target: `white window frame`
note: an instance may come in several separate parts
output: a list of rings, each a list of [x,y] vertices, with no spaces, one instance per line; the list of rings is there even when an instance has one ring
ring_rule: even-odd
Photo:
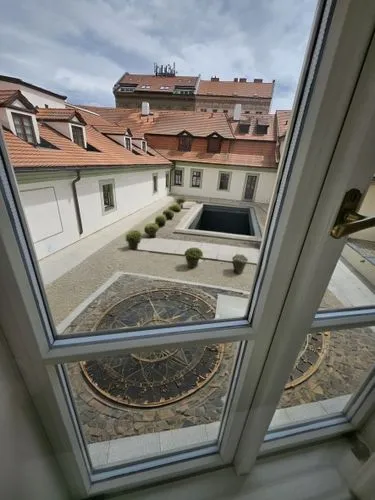
[[[375,308],[365,308],[346,311],[315,312],[345,243],[322,235],[328,235],[345,191],[354,185],[364,191],[372,179],[375,147],[372,135],[375,125],[375,44],[371,46],[362,67],[372,33],[375,5],[358,6],[352,1],[339,3],[330,20],[332,29],[325,35],[321,28],[313,35],[296,101],[296,108],[288,134],[281,170],[271,207],[248,316],[241,320],[225,320],[218,323],[146,330],[61,338],[54,336],[34,252],[20,206],[14,174],[1,144],[5,167],[0,172],[0,245],[4,262],[0,269],[0,284],[7,283],[7,293],[0,303],[0,315],[5,333],[31,394],[38,394],[34,401],[75,496],[93,495],[122,488],[130,488],[234,463],[238,475],[249,472],[257,455],[288,375],[308,328],[347,328],[375,324]],[[176,344],[205,343],[213,340],[223,342],[247,341],[242,350],[242,362],[235,374],[236,390],[230,394],[231,405],[224,417],[226,424],[221,432],[218,447],[181,453],[177,462],[164,457],[149,461],[149,470],[136,463],[129,468],[92,471],[65,384],[62,369],[53,365],[143,348],[161,348]],[[345,419],[356,428],[366,412],[367,398],[352,415],[349,409]],[[319,65],[315,75],[310,74],[309,65],[316,55],[320,36],[326,36],[324,49],[319,55]],[[320,4],[317,15],[329,18],[328,4]],[[310,434],[301,432],[300,441],[307,442]],[[286,184],[288,188],[288,197],[281,196]],[[330,127],[320,126],[329,118]],[[261,331],[261,343],[255,335]],[[348,65],[348,53],[353,54]],[[314,438],[322,439],[322,432]]]
[[[103,180],[100,180],[99,183],[100,195],[101,201],[102,215],[106,215],[116,210],[117,210],[116,196],[115,181],[114,179],[107,179]],[[106,185],[111,185],[112,187],[113,206],[109,206],[107,208],[104,202],[104,196],[103,187]]]
[[[219,191],[230,192],[230,186],[231,182],[232,172],[222,170],[224,171],[219,171],[218,175],[218,179],[217,190]],[[226,189],[221,189],[220,187],[221,177],[223,174],[226,175],[228,175],[228,184]]]
[[[183,187],[184,185],[184,168],[182,167],[175,167],[175,168],[173,172],[173,185],[179,187]],[[181,184],[176,184],[175,181],[175,173],[177,170],[181,171]]]
[[[85,126],[83,126],[79,123],[78,122],[76,123],[69,123],[69,129],[72,142],[77,145],[80,146],[79,144],[75,143],[73,133],[73,127],[76,127],[82,130],[83,137],[84,148],[87,148],[87,140]]]
[[[195,168],[191,168],[190,175],[190,187],[194,189],[202,189],[203,181],[203,169]],[[197,186],[193,185],[193,176],[195,172],[200,173],[200,182],[199,186]]]

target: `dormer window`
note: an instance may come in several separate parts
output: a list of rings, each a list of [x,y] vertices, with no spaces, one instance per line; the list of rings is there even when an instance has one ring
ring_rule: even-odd
[[[179,136],[179,151],[187,151],[185,152],[191,151],[192,141],[192,136],[186,132]]]
[[[132,142],[131,137],[127,136],[125,136],[125,148],[130,151],[132,150]]]
[[[31,116],[19,113],[12,113],[12,116],[16,133],[17,136],[31,144],[36,144],[37,142],[33,122]]]
[[[208,136],[207,145],[207,152],[210,153],[220,153],[221,149],[221,144],[222,140],[220,136],[216,135],[214,135],[209,137]]]
[[[85,146],[84,136],[83,129],[82,127],[74,125],[71,125],[73,142],[80,146],[80,147],[84,148]]]

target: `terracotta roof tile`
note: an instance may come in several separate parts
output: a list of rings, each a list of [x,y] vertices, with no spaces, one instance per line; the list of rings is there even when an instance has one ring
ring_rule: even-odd
[[[7,102],[12,100],[18,92],[19,91],[10,89],[3,89],[5,90],[0,90],[0,105],[8,104],[7,103]]]
[[[241,166],[271,168],[276,168],[276,163],[271,161],[269,157],[261,155],[255,155],[224,153],[215,153],[217,154],[189,151],[191,152],[182,152],[174,150],[160,150],[159,148],[158,152],[170,160],[176,160],[192,162],[217,164],[220,165]]]
[[[182,76],[168,77],[151,75],[127,74],[125,73],[121,79],[117,82],[117,86],[122,84],[136,87],[136,91],[147,92],[157,92],[164,93],[173,92],[176,86],[181,86],[196,87],[198,80],[198,76]],[[160,88],[164,86],[164,89]]]
[[[260,115],[254,114],[248,115],[242,115],[239,122],[231,120],[231,123],[233,132],[236,139],[246,140],[269,141],[276,141],[275,130],[275,122],[274,115],[270,114],[264,114]],[[258,125],[267,125],[267,134],[259,134],[257,126]],[[245,125],[249,123],[248,133],[241,133],[241,125]]]
[[[82,122],[80,123],[86,124],[82,117],[75,109],[69,108],[38,108],[36,116],[38,120],[49,121],[71,121],[75,116]]]
[[[166,160],[162,156],[136,155],[106,137],[91,126],[86,126],[87,142],[96,148],[100,152],[88,151],[82,148],[44,123],[39,123],[40,133],[41,137],[59,149],[53,149],[32,145],[21,139],[8,130],[4,130],[4,134],[5,140],[12,164],[15,168],[42,167],[94,167],[129,166],[144,165],[167,164]]]
[[[34,114],[35,109],[31,102],[17,89],[0,89],[0,106],[8,106],[12,105],[15,100],[19,100],[25,107],[26,109],[31,110]]]
[[[274,83],[267,83],[245,82],[223,81],[219,81],[201,80],[199,84],[197,95],[199,96],[206,95],[249,97],[272,98]]]

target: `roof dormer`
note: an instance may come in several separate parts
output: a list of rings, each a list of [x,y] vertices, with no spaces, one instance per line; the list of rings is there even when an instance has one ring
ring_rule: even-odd
[[[36,145],[40,143],[40,137],[37,123],[35,115],[36,109],[19,90],[5,89],[0,91],[0,121],[2,125],[10,130],[14,134],[23,140],[31,144]]]
[[[85,149],[87,148],[86,123],[85,121],[78,111],[70,108],[45,108],[41,109],[38,109],[37,120],[46,124],[72,141],[79,146]]]

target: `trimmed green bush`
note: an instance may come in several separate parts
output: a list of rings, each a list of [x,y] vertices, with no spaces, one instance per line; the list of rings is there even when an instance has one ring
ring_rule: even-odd
[[[174,216],[174,212],[172,210],[166,209],[168,210],[163,211],[163,213],[165,216],[167,220],[172,220]]]
[[[190,248],[185,251],[185,255],[187,263],[188,268],[193,268],[197,267],[199,260],[199,259],[203,257],[203,253],[199,248],[195,248],[194,247]]]
[[[166,221],[166,217],[164,215],[160,215],[155,218],[155,220],[156,224],[160,227],[163,227],[165,225]]]
[[[234,271],[237,274],[242,274],[243,271],[248,260],[244,255],[240,254],[236,254],[232,259]]]
[[[139,231],[135,230],[130,230],[126,235],[126,240],[128,243],[130,249],[135,250],[137,249],[138,245],[141,240],[141,234]]]
[[[144,229],[146,234],[151,238],[154,238],[159,228],[160,227],[156,224],[154,223],[150,223],[146,225]]]
[[[181,208],[179,204],[176,203],[171,205],[170,204],[169,209],[175,212],[180,212],[181,210]]]
[[[182,207],[183,203],[185,202],[185,198],[177,198],[176,200],[178,204]]]

